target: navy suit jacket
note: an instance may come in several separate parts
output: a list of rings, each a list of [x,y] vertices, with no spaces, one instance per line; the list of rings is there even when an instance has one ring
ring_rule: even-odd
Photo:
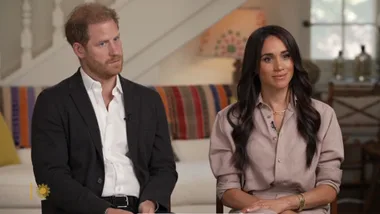
[[[42,213],[80,213],[103,214],[111,204],[100,198],[103,189],[105,173],[103,159],[101,138],[95,113],[78,69],[75,74],[54,86],[42,91],[36,101],[32,121],[31,145],[33,169],[37,184],[46,184],[50,189],[50,194],[42,203]],[[140,184],[140,201],[151,200],[159,204],[160,212],[168,212],[170,208],[170,198],[178,177],[176,170],[173,152],[171,146],[168,125],[162,101],[158,93],[153,90],[130,81],[120,76],[121,85],[123,90],[129,151],[127,155],[131,158],[137,178]]]

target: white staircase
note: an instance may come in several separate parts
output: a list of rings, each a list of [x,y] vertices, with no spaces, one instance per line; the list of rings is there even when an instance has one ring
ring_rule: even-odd
[[[124,68],[123,75],[129,79],[134,80],[143,74],[171,53],[201,33],[224,16],[244,3],[244,0],[142,0],[117,0],[110,6],[116,9],[120,17],[120,29],[124,50]],[[29,53],[31,44],[30,34],[26,23],[24,32],[24,49],[22,65],[20,69],[16,70],[1,80],[0,84],[7,85],[47,85],[54,84],[74,73],[79,65],[78,61],[69,45],[64,38],[62,30],[56,30],[52,46],[36,57],[32,58]],[[64,19],[54,18],[53,22],[57,29],[62,29]],[[56,6],[54,15],[59,17],[63,15]],[[26,3],[31,0],[22,0]],[[55,0],[56,3],[61,1]]]

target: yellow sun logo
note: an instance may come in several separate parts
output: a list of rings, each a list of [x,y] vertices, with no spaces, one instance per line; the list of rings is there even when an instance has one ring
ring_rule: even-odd
[[[50,189],[47,185],[43,184],[39,184],[41,185],[38,185],[37,194],[38,194],[40,198],[46,199],[46,198],[50,193]]]

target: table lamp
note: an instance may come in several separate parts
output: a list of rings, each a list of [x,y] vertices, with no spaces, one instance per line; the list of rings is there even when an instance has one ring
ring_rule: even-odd
[[[266,23],[266,19],[263,11],[258,8],[240,8],[233,11],[208,29],[201,35],[201,41],[199,49],[199,56],[233,58],[235,59],[233,66],[235,69],[233,73],[233,83],[236,87],[241,75],[241,68],[244,51],[247,40],[252,32],[258,28],[264,26]]]

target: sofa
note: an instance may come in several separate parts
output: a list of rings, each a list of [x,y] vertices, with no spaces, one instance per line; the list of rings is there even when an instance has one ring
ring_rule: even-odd
[[[216,180],[211,171],[208,158],[209,146],[209,138],[213,122],[217,112],[232,102],[232,85],[212,84],[208,85],[168,86],[150,86],[151,90],[156,90],[160,95],[164,104],[172,140],[172,146],[177,157],[176,164],[179,177],[171,198],[171,211],[175,213],[215,213],[216,207]],[[30,148],[30,122],[35,100],[44,87],[38,87],[20,86],[16,87],[2,86],[0,90],[0,112],[12,138],[12,145],[2,150],[8,154],[13,152],[18,155],[12,163],[1,163],[0,168],[0,213],[21,214],[31,214],[40,213],[40,198],[37,193],[37,187],[35,182],[32,168]],[[0,149],[6,145],[0,138]],[[229,212],[229,208],[224,207],[224,213]]]

